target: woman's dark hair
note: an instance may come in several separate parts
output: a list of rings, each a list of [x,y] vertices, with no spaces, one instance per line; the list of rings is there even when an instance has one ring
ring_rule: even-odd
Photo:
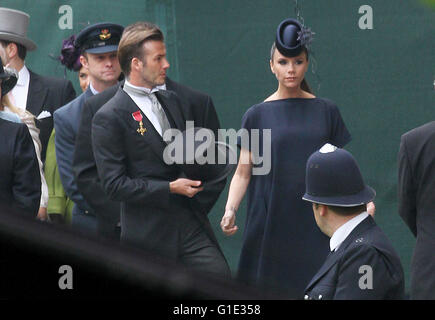
[[[306,79],[304,78],[301,83],[301,89],[311,94],[313,94],[313,92],[310,87]],[[270,55],[270,60],[273,61],[274,54],[276,49],[277,49],[276,46],[275,41],[272,45]],[[305,46],[302,49],[304,53],[305,51],[307,62],[309,58],[309,52]]]

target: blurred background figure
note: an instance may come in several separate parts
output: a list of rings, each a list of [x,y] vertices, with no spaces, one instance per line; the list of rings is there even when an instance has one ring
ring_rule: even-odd
[[[17,83],[17,78],[15,73],[4,69],[0,58],[0,93],[1,97],[0,112],[0,205],[5,206],[23,214],[30,217],[36,217],[41,203],[41,175],[39,171],[38,162],[41,164],[34,147],[41,147],[34,141],[29,133],[28,127],[32,127],[33,138],[37,137],[38,132],[36,129],[33,118],[30,114],[16,113],[10,110],[10,108],[14,109],[9,100],[7,95]],[[9,110],[5,110],[8,106]],[[33,127],[29,124],[33,123]]]
[[[62,185],[58,169],[55,151],[55,130],[53,129],[48,143],[46,155],[45,172],[48,188],[49,197],[47,211],[50,220],[56,223],[64,223],[69,224],[71,223],[72,211],[74,203],[68,198]],[[78,80],[83,93],[88,88],[89,82],[88,69],[81,64],[80,59],[80,50],[74,46],[76,35],[72,35],[68,38],[63,40],[62,44],[61,53],[57,58],[65,68],[78,73]]]
[[[78,72],[78,78],[80,86],[83,92],[88,88],[89,82],[89,72],[87,68],[81,64],[80,59],[80,48],[75,47],[74,43],[76,39],[76,35],[72,35],[68,38],[63,40],[62,44],[61,53],[59,57],[57,58],[65,68],[71,71]]]
[[[31,135],[35,150],[39,166],[41,185],[41,193],[40,204],[37,216],[38,219],[43,221],[47,220],[48,187],[44,176],[43,165],[41,157],[42,146],[39,137],[40,130],[36,127],[34,115],[24,109],[17,108],[13,103],[13,98],[11,91],[17,82],[18,76],[15,69],[3,68],[2,60],[0,59],[2,66],[1,71],[2,69],[3,74],[15,79],[14,86],[2,91],[2,99],[0,109],[0,117],[13,122],[24,123],[27,127]],[[4,80],[10,82],[11,84],[11,80]],[[6,81],[4,85],[8,85]]]
[[[25,63],[27,51],[31,51],[36,50],[37,46],[33,41],[27,38],[27,29],[30,18],[28,14],[24,12],[7,8],[0,8],[0,55],[4,65],[7,65],[18,72],[18,80],[16,85],[11,91],[10,100],[17,108],[28,111],[36,117],[36,126],[40,130],[39,137],[41,144],[41,159],[44,164],[45,161],[46,149],[51,132],[53,128],[53,115],[55,110],[75,98],[75,92],[71,82],[65,79],[42,76],[35,73],[28,69]]]
[[[410,295],[411,299],[435,299],[435,208],[435,120],[412,130],[402,135],[398,157],[398,207],[400,215],[416,238],[416,242],[411,263],[411,282]]]

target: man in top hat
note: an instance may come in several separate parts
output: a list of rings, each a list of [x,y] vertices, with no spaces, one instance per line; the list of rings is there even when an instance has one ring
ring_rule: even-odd
[[[179,166],[166,163],[164,159],[164,151],[167,145],[163,137],[169,129],[185,130],[185,117],[183,113],[180,100],[173,91],[157,89],[165,83],[166,74],[169,64],[167,60],[163,34],[157,26],[149,23],[140,23],[126,28],[119,44],[118,57],[126,79],[123,87],[118,89],[114,97],[99,109],[92,120],[92,142],[96,163],[103,188],[112,200],[121,201],[121,242],[145,249],[199,271],[229,276],[229,268],[215,238],[207,217],[195,209],[194,197],[203,190],[201,186],[202,181],[185,178]]]
[[[41,194],[41,181],[37,156],[32,138],[26,125],[22,123],[17,123],[3,118],[7,113],[3,113],[1,104],[0,107],[0,146],[0,207],[34,218],[38,212]],[[2,98],[14,87],[17,81],[16,75],[5,70],[4,69],[0,58],[0,94]]]
[[[416,242],[411,265],[411,274],[410,295],[411,299],[435,300],[435,205],[435,121],[431,121],[402,135],[398,156],[398,205],[400,215],[416,238]]]
[[[71,222],[73,226],[95,234],[97,229],[97,221],[94,213],[92,209],[85,200],[78,189],[74,177],[72,163],[75,146],[75,142],[83,106],[85,101],[90,97],[116,84],[121,72],[117,56],[117,48],[123,29],[121,25],[110,23],[98,23],[84,28],[77,36],[75,44],[81,50],[80,63],[88,70],[90,82],[87,90],[75,99],[58,110],[54,113],[55,141],[56,156],[60,178],[66,194],[75,204],[73,210]]]
[[[0,55],[4,64],[17,70],[18,74],[18,82],[11,92],[14,105],[20,108],[25,109],[32,113],[39,120],[35,122],[40,131],[39,135],[42,146],[41,157],[44,163],[48,141],[53,127],[53,114],[55,110],[64,105],[75,98],[76,94],[70,81],[65,79],[41,76],[28,69],[25,63],[25,59],[28,51],[32,51],[36,49],[35,43],[26,37],[29,20],[29,15],[21,11],[5,8],[0,8]]]
[[[377,226],[373,218],[367,213],[366,204],[373,200],[376,192],[370,187],[365,185],[357,163],[351,154],[343,149],[336,148],[330,145],[325,145],[322,149],[312,154],[306,164],[306,192],[303,199],[312,203],[315,221],[322,232],[330,238],[330,253],[323,265],[305,289],[305,299],[339,299],[343,300],[352,299],[404,299],[404,277],[400,259],[382,230]]]
[[[76,148],[74,154],[73,167],[78,187],[80,192],[97,215],[99,233],[109,237],[119,239],[119,232],[117,226],[120,219],[120,203],[109,199],[102,187],[92,149],[91,136],[92,120],[97,111],[114,96],[123,82],[119,82],[118,84],[93,97],[87,99],[84,105],[76,141]],[[208,128],[214,132],[216,136],[220,126],[218,117],[211,97],[205,94],[174,81],[167,77],[164,84],[155,88],[161,90],[170,90],[176,93],[180,100],[182,109],[186,120],[193,121],[196,127]],[[226,183],[226,178],[214,183],[207,183],[201,191],[190,201],[195,202],[194,208],[206,217],[216,202]],[[136,23],[126,28],[134,28],[146,33],[149,28],[154,28],[154,25],[143,23]]]

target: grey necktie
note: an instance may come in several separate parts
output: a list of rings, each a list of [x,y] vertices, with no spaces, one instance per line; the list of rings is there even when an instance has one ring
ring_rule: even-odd
[[[149,93],[144,90],[134,87],[133,87],[126,82],[124,84],[124,91],[125,91],[130,94],[138,96],[147,96],[151,101],[152,108],[152,112],[155,114],[160,125],[162,130],[162,137],[166,130],[167,130],[171,128],[170,124],[164,110],[163,109],[155,94],[156,93]]]

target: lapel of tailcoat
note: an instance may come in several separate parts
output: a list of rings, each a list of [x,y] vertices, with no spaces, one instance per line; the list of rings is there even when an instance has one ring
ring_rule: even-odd
[[[161,160],[164,161],[163,156],[164,149],[167,147],[167,144],[156,130],[153,125],[127,93],[120,87],[116,95],[119,104],[121,105],[115,107],[118,112],[121,119],[126,122],[129,127],[140,136],[142,136],[137,131],[139,128],[139,122],[133,118],[133,113],[139,111],[142,116],[143,127],[147,129],[142,138],[146,140],[150,145],[152,149]],[[179,109],[173,93],[169,91],[161,90],[156,95],[166,114],[171,125],[175,124],[176,129],[183,131],[184,119]]]
[[[29,69],[30,76],[28,92],[27,100],[26,105],[26,109],[30,112],[36,117],[41,113],[48,93],[48,88],[43,85],[39,76],[30,70]]]

